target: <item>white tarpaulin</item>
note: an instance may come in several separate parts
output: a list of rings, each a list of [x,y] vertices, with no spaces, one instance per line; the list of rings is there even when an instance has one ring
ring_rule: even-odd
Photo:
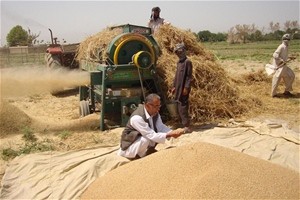
[[[57,153],[49,152],[17,157],[11,162],[6,171],[2,181],[1,195],[1,199],[73,199],[79,196],[95,179],[109,171],[129,161],[129,160],[115,155],[119,147],[106,147],[104,148],[100,148],[75,151],[64,153]]]
[[[119,146],[114,147],[102,147],[68,152],[64,153],[54,152],[41,153],[23,156],[18,157],[11,161],[5,172],[2,182],[0,197],[2,199],[77,199],[92,182],[97,178],[125,163],[130,161],[116,155]],[[216,127],[208,129],[200,129],[190,134],[184,135],[177,139],[171,140],[166,143],[157,146],[158,150],[166,149],[172,146],[179,146],[201,141],[215,144],[242,152],[280,165],[299,172],[299,133],[288,129],[285,123],[274,121],[255,122],[252,121],[243,123],[233,123],[231,127]]]

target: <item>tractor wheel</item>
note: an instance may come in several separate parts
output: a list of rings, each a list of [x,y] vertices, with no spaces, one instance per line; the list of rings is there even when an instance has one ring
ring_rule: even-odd
[[[89,103],[89,101],[82,100],[81,102],[80,100],[80,111],[79,109],[80,113],[79,112],[80,116],[80,117],[84,117],[90,114]]]
[[[55,68],[62,67],[62,65],[60,61],[60,59],[58,55],[54,55],[49,53],[46,53],[45,59],[46,61],[47,67],[51,68]]]
[[[60,60],[58,55],[50,54],[51,53],[46,53],[45,56],[45,60],[48,68],[51,69],[58,69],[62,67]],[[62,88],[55,87],[57,88],[50,91],[50,92],[53,96],[57,96],[58,95],[63,91],[64,91],[64,90],[63,86]]]

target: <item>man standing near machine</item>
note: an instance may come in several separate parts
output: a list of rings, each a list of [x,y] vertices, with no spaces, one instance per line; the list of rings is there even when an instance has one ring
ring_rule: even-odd
[[[172,92],[175,96],[175,99],[178,103],[178,111],[181,121],[182,125],[184,126],[185,132],[186,133],[191,133],[192,131],[190,127],[189,105],[189,95],[191,90],[192,76],[193,66],[191,61],[187,58],[185,45],[182,43],[176,45],[174,51],[180,60],[177,63],[177,68],[173,84]]]
[[[148,155],[157,151],[155,148],[158,143],[165,143],[166,139],[175,138],[179,137],[184,133],[184,129],[180,129],[172,130],[163,123],[159,112],[161,105],[160,96],[154,93],[148,95],[145,99],[145,103],[137,108],[132,114],[125,128],[122,133],[121,137],[121,141],[120,148],[118,152],[118,155],[125,157],[129,159],[135,159],[147,156]]]

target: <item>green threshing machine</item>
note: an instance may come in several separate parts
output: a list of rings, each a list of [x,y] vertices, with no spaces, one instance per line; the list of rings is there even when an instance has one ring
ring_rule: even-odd
[[[111,28],[121,28],[124,32],[112,39],[106,50],[107,58],[103,63],[80,60],[80,69],[90,72],[90,84],[79,87],[80,105],[80,113],[82,117],[94,112],[100,112],[100,130],[106,130],[105,126],[104,119],[110,119],[118,123],[118,125],[125,126],[131,114],[144,99],[146,94],[153,93],[161,94],[160,86],[158,82],[156,71],[156,63],[160,53],[160,49],[157,43],[151,34],[151,28],[127,24]]]

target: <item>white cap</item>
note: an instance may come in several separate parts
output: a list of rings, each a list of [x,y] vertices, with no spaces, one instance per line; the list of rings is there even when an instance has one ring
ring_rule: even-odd
[[[174,49],[174,53],[175,52],[181,49],[185,49],[185,47],[184,43],[179,43],[178,45],[177,43]]]
[[[282,36],[282,40],[290,40],[291,39],[290,34],[285,34]]]

